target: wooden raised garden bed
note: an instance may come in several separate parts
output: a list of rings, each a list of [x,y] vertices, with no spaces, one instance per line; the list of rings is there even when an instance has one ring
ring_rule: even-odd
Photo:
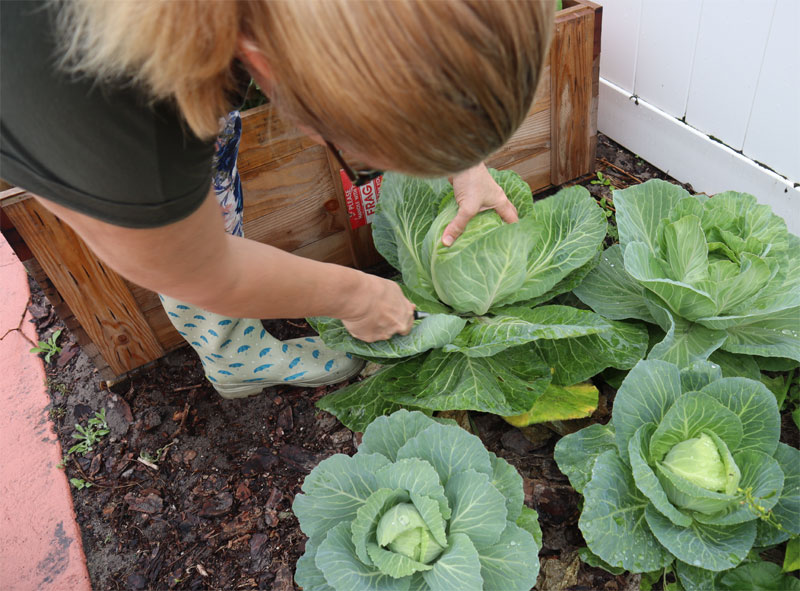
[[[23,191],[11,188],[0,193],[0,228],[105,379],[111,379],[150,362],[184,343],[170,323],[154,293],[130,283],[103,264],[73,232]],[[244,112],[239,167],[245,194],[244,225],[245,236],[310,258],[363,268],[380,261],[371,241],[369,225],[352,217],[356,209],[342,187],[338,166],[324,149],[283,124],[267,105]],[[529,183],[534,192],[566,182],[594,171],[601,22],[601,7],[585,0],[564,1],[565,8],[557,13],[554,38],[531,112],[511,141],[487,161],[490,167],[515,170]]]

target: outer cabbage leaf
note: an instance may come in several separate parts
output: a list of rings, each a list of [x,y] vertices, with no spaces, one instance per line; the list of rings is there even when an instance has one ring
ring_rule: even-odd
[[[632,242],[644,242],[651,251],[655,252],[658,247],[658,227],[662,219],[668,218],[670,212],[682,198],[691,196],[683,188],[668,182],[657,180],[652,180],[640,185],[636,185],[628,188],[623,191],[614,191],[612,197],[616,210],[616,218],[620,239],[620,243],[623,247]]]
[[[429,180],[416,178],[389,172],[384,177],[381,188],[381,196],[372,226],[373,239],[378,252],[396,268],[402,272],[405,283],[413,290],[425,295],[431,299],[436,299],[431,282],[428,262],[422,259],[422,243],[433,220],[438,206],[444,195],[451,188],[446,179]]]
[[[490,452],[489,455],[493,470],[491,484],[506,498],[507,519],[510,521],[515,521],[519,518],[524,499],[523,481],[516,469],[503,459]]]
[[[418,458],[431,464],[439,475],[440,482],[446,487],[450,478],[461,472],[472,471],[483,474],[489,477],[493,473],[489,454],[478,438],[470,434],[459,427],[452,425],[433,424],[415,436],[404,443],[397,453],[397,459]]]
[[[384,393],[394,388],[403,389],[416,387],[416,375],[424,360],[424,356],[408,359],[396,365],[385,368],[369,378],[349,385],[320,399],[316,404],[317,407],[334,415],[346,426],[354,431],[362,432],[368,424],[378,417],[395,412],[404,407],[414,409],[414,405],[401,405],[387,398]]]
[[[468,536],[477,547],[486,547],[496,544],[501,534],[506,528],[507,512],[503,495],[492,485],[488,475],[471,470],[454,473],[448,480],[445,489],[453,513],[449,521],[448,534],[462,533]]]
[[[515,207],[520,219],[528,217],[533,213],[533,203],[531,190],[529,185],[516,173],[510,170],[504,170],[488,169],[491,175]]]
[[[450,591],[454,589],[462,589],[466,591],[483,591],[483,581],[480,571],[480,557],[474,545],[468,536],[464,534],[458,533],[452,536],[450,548],[436,561],[432,570],[423,573],[422,577],[432,591]]]
[[[452,343],[444,347],[445,352],[460,352],[471,357],[483,357],[490,356],[511,347],[542,339],[550,340],[571,338],[595,334],[612,330],[612,323],[591,312],[566,306],[551,305],[534,308],[514,307],[505,308],[502,315],[480,317],[471,321]]]
[[[659,424],[664,416],[681,394],[681,382],[679,370],[676,366],[662,361],[648,360],[639,362],[630,372],[617,393],[612,410],[612,417],[618,450],[622,458],[627,461],[628,457],[628,442],[640,427],[648,423]]]
[[[534,202],[532,215],[520,222],[534,239],[528,260],[526,277],[519,291],[512,296],[496,301],[497,306],[522,300],[529,300],[550,291],[561,280],[593,259],[606,234],[607,223],[602,210],[584,187],[572,187],[559,191],[556,195]]]
[[[649,501],[636,487],[630,472],[615,450],[607,450],[598,457],[594,465],[591,479],[583,489],[584,506],[579,522],[580,528],[592,552],[608,563],[636,572],[648,572],[664,568],[674,559],[662,546],[653,534],[644,519],[645,511],[650,505]]]
[[[712,361],[700,361],[691,364],[680,371],[681,378],[682,390],[686,392],[698,391],[712,382],[721,378],[724,374],[719,364],[716,364]]]
[[[779,498],[773,509],[773,516],[782,529],[778,529],[771,523],[764,521],[758,521],[758,533],[756,541],[757,546],[767,546],[780,543],[788,539],[792,535],[800,535],[800,450],[780,442],[774,456],[784,474],[784,485]]]
[[[384,397],[399,404],[434,410],[475,410],[503,415],[519,414],[528,410],[546,389],[551,380],[550,369],[527,344],[509,349],[493,357],[469,357],[456,353],[448,353],[438,350],[430,352],[415,372],[415,381],[410,386],[398,387],[396,383],[381,392]]]
[[[656,295],[667,305],[672,312],[685,319],[692,321],[715,314],[717,306],[711,295],[689,284],[668,278],[662,263],[654,256],[645,243],[639,242],[632,242],[627,245],[624,252],[624,260],[625,268],[631,276]]]
[[[647,304],[645,297],[645,288],[626,271],[624,266],[623,249],[619,244],[615,244],[603,252],[597,266],[591,271],[580,285],[574,288],[573,293],[596,312],[609,319],[618,320],[633,318],[655,323]],[[608,296],[613,293],[613,297]]]
[[[296,495],[293,510],[303,522],[302,531],[318,544],[328,531],[340,523],[352,521],[371,494],[379,488],[373,473],[390,462],[384,457],[379,455],[365,455],[350,457],[341,454],[337,454],[322,461],[316,470],[305,479],[302,488],[303,494]]]
[[[478,553],[481,566],[481,573],[484,583],[483,589],[494,589],[506,591],[529,591],[529,581],[535,581],[539,571],[539,563],[537,556],[539,546],[531,533],[509,521],[496,543],[486,546],[477,546]]]
[[[582,266],[567,275],[548,291],[536,297],[526,300],[517,302],[508,306],[493,306],[492,311],[493,314],[501,315],[507,307],[521,307],[532,308],[540,304],[548,302],[561,295],[571,291],[581,284],[589,273],[596,267],[601,255],[599,249],[595,256]]]
[[[757,321],[745,321],[738,325],[727,329],[728,338],[722,347],[731,353],[748,354],[770,357],[784,357],[800,362],[800,307],[783,310],[776,313],[768,318]]]
[[[653,346],[648,355],[648,359],[658,359],[672,363],[681,367],[686,367],[695,362],[705,360],[725,343],[727,336],[724,331],[712,330],[698,323],[694,323],[674,314],[670,310],[660,307],[654,302],[652,297],[647,297],[646,301],[653,317],[666,332],[664,339]]]
[[[800,591],[800,580],[789,574],[783,573],[778,565],[764,561],[758,561],[741,565],[719,576],[721,591],[737,591],[744,589],[751,591]]]
[[[593,424],[574,433],[562,437],[555,446],[554,458],[559,468],[568,478],[572,486],[580,494],[591,478],[593,466],[596,460],[603,452],[616,449],[615,434],[613,428],[609,425]]]
[[[723,378],[705,386],[701,392],[715,399],[734,413],[742,423],[742,440],[733,450],[739,452],[749,450],[760,451],[769,455],[773,454],[777,446],[780,433],[780,417],[774,395],[761,383],[743,378]]]
[[[552,383],[563,385],[574,384],[588,379],[609,367],[628,369],[632,367],[643,358],[646,352],[648,337],[647,331],[643,326],[631,323],[609,321],[610,329],[591,335],[567,339],[549,340],[537,340],[533,345],[545,361],[553,370]]]
[[[369,429],[364,431],[361,445],[359,449],[359,454],[371,454],[375,453],[382,454],[393,462],[397,461],[397,453],[404,444],[432,425],[435,421],[419,412],[410,412],[402,408],[388,416],[380,416],[369,424]]]
[[[368,343],[355,338],[345,328],[341,320],[324,317],[307,319],[313,328],[319,333],[326,345],[333,349],[371,358],[400,358],[409,357],[436,348],[440,348],[454,340],[466,325],[467,320],[459,317],[445,314],[433,314],[417,321],[408,335],[396,335],[387,340]]]
[[[307,540],[305,547],[305,553],[297,561],[295,580],[305,591],[334,591],[332,586],[328,585],[321,570],[316,565],[315,561],[316,557],[317,547],[311,540]]]
[[[720,571],[735,567],[745,559],[754,542],[756,533],[756,525],[754,521],[733,525],[706,525],[696,521],[689,527],[678,527],[657,511],[652,505],[648,505],[645,511],[647,523],[659,541],[676,557],[681,561],[713,571]]]
[[[317,550],[315,561],[317,567],[323,574],[329,585],[338,591],[348,589],[357,589],[367,591],[405,591],[409,590],[410,580],[406,577],[397,579],[387,574],[382,573],[374,566],[367,565],[361,562],[355,553],[355,547],[352,541],[348,523],[340,523],[330,531]]]

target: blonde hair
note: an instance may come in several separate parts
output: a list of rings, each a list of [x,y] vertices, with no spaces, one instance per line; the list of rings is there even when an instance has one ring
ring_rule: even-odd
[[[154,99],[174,99],[190,128],[201,138],[216,135],[219,117],[231,109],[230,96],[236,85],[232,66],[240,37],[248,39],[265,55],[274,83],[270,96],[283,116],[311,129],[332,142],[393,164],[393,169],[413,174],[439,176],[469,168],[503,145],[522,122],[530,108],[551,35],[554,0],[248,0],[228,1],[206,0],[75,0],[58,6],[59,26],[64,44],[64,64],[71,70],[87,73],[102,80],[123,79],[142,85]]]

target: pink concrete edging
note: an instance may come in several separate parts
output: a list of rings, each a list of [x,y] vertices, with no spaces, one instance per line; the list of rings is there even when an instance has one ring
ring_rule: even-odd
[[[90,591],[91,587],[80,535],[73,507],[70,488],[65,472],[56,467],[62,457],[62,451],[46,409],[50,402],[46,388],[44,367],[41,359],[29,351],[36,339],[36,333],[26,309],[30,294],[25,270],[4,238],[0,234],[0,587],[6,591]]]

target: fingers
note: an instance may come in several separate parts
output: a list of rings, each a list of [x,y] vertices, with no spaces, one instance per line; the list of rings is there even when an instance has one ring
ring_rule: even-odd
[[[514,223],[519,221],[518,213],[516,208],[508,198],[503,195],[503,202],[502,202],[494,208],[501,218],[501,219],[507,223]]]
[[[451,246],[454,242],[464,231],[469,221],[478,213],[479,209],[473,202],[463,202],[459,204],[458,213],[445,229],[442,238],[442,243],[446,246]]]
[[[398,285],[391,281],[373,276],[365,276],[365,286],[364,292],[369,294],[363,314],[354,319],[342,319],[345,327],[353,337],[366,342],[372,342],[386,340],[397,334],[404,335],[411,333],[414,323],[414,305],[406,298]]]

